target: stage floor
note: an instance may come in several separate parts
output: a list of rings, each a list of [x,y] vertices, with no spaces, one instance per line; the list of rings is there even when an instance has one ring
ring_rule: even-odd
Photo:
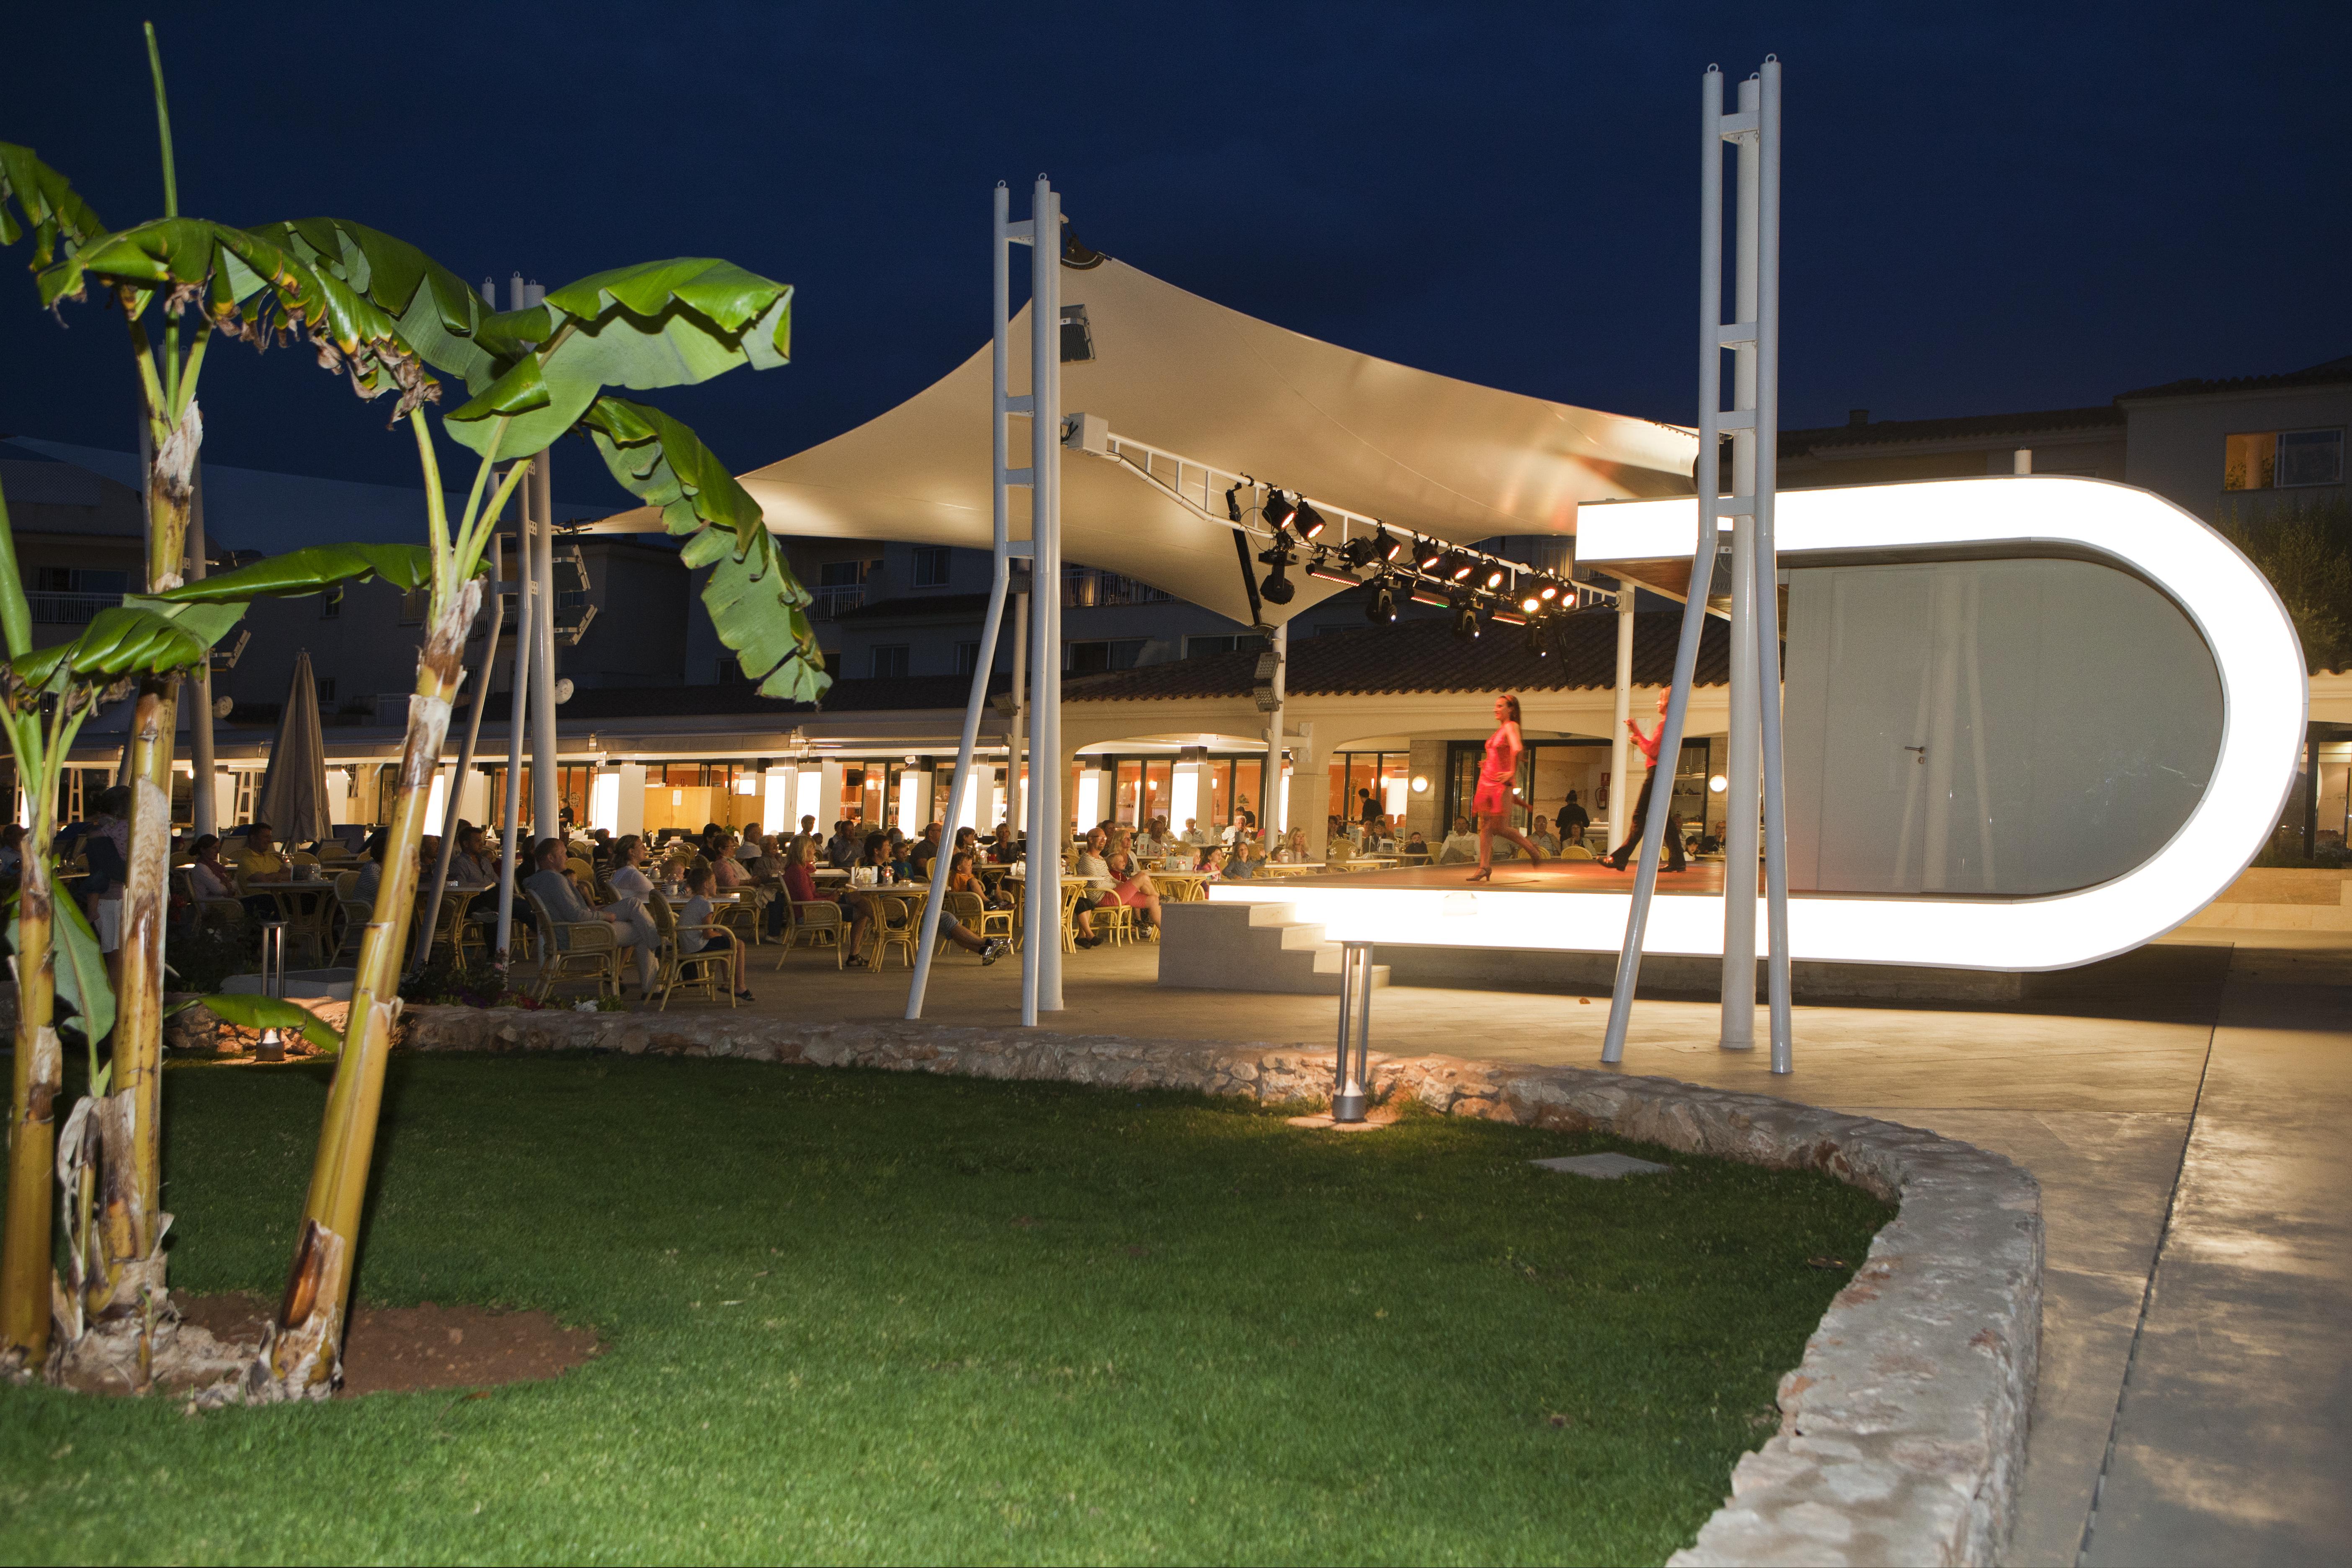
[[[1468,863],[1425,866],[1353,873],[1284,876],[1227,886],[1452,890],[1463,887],[1515,892],[1631,894],[1635,878],[1632,868],[1618,872],[1596,861],[1547,859],[1537,868],[1523,859],[1496,859],[1491,882],[1470,882],[1476,867]],[[1679,874],[1660,868],[1656,883],[1658,895],[1697,895],[1719,899],[1724,889],[1724,861],[1693,861]],[[1759,868],[1758,893],[1763,892]]]

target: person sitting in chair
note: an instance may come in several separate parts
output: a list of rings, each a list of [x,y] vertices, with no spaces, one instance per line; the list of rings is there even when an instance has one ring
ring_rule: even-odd
[[[636,948],[640,991],[649,989],[652,978],[651,955],[657,950],[660,937],[642,907],[621,900],[602,909],[590,909],[566,869],[566,845],[559,838],[542,839],[534,857],[539,869],[523,880],[524,889],[537,898],[551,920],[561,924],[586,923],[600,920],[614,925],[615,939],[622,946]],[[551,933],[559,947],[566,945],[557,933]]]
[[[677,940],[680,956],[726,950],[730,956],[729,969],[730,988],[738,1000],[750,1000],[752,996],[746,978],[747,952],[730,931],[721,929],[695,929],[708,926],[712,915],[716,874],[709,865],[689,868],[684,880],[690,898],[679,912]]]

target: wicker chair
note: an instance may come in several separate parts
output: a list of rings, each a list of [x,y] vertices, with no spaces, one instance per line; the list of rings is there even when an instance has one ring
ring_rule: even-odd
[[[886,953],[894,949],[902,952],[908,969],[914,966],[920,921],[914,900],[907,896],[887,892],[876,892],[869,895],[872,912],[866,956],[869,970],[877,973],[883,969]]]
[[[943,914],[951,915],[968,931],[977,935],[982,934],[990,912],[978,894],[968,892],[948,892],[943,896]],[[953,943],[942,928],[934,954],[945,952]],[[1001,916],[1006,911],[993,911]]]
[[[708,1000],[718,1001],[723,994],[731,1009],[736,1004],[732,984],[731,952],[726,949],[709,949],[690,953],[681,952],[677,937],[681,929],[712,931],[722,929],[713,924],[680,929],[667,900],[656,895],[646,900],[646,908],[660,938],[656,984],[660,998],[659,1008],[666,1011],[667,1002],[681,990],[698,990]]]
[[[593,978],[600,996],[608,993],[617,997],[621,989],[620,947],[613,926],[603,919],[574,922],[557,922],[536,892],[524,889],[534,918],[546,938],[535,996],[543,1002],[559,981],[572,978]]]
[[[843,967],[846,955],[846,928],[839,904],[828,900],[789,901],[789,918],[782,935],[782,948],[776,967],[780,972],[795,946],[831,947],[835,955],[837,970]]]

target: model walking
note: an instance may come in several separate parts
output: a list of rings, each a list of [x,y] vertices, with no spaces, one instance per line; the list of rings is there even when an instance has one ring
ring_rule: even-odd
[[[1661,717],[1657,725],[1647,733],[1630,717],[1624,721],[1634,744],[1650,768],[1635,803],[1629,836],[1612,854],[1602,858],[1601,863],[1622,872],[1632,856],[1638,852],[1643,836],[1654,784],[1658,773],[1658,756],[1670,691],[1661,690],[1656,707]],[[1678,823],[1669,811],[1664,837],[1669,858],[1668,870],[1678,872],[1685,870],[1685,853]]]
[[[1498,833],[1526,854],[1533,865],[1541,865],[1543,857],[1532,842],[1510,825],[1508,815],[1511,801],[1519,797],[1514,783],[1519,758],[1525,749],[1520,729],[1521,707],[1516,696],[1507,693],[1497,697],[1494,710],[1498,727],[1486,744],[1478,783],[1474,796],[1474,811],[1477,818],[1479,867],[1469,881],[1491,881],[1493,840]]]

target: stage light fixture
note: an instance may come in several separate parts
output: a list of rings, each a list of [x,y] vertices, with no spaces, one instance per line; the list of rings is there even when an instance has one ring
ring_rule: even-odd
[[[1377,531],[1371,542],[1376,558],[1383,563],[1391,563],[1397,560],[1405,548],[1403,542],[1398,540],[1382,525]]]
[[[1447,557],[1447,552],[1440,542],[1416,539],[1414,550],[1414,560],[1417,569],[1426,574],[1436,575]]]
[[[1293,531],[1303,541],[1314,541],[1323,532],[1328,525],[1325,518],[1303,498],[1297,498],[1292,521]]]
[[[1562,596],[1563,586],[1559,581],[1554,578],[1545,578],[1535,592],[1538,597],[1549,604],[1559,601]],[[1572,593],[1568,597],[1570,604],[1574,603],[1574,596]]]
[[[1451,607],[1454,603],[1453,599],[1434,585],[1417,583],[1412,585],[1411,595],[1412,602],[1442,608]]]
[[[1397,620],[1397,611],[1394,593],[1387,578],[1375,579],[1366,603],[1366,618],[1375,624],[1387,624]]]
[[[1533,617],[1527,622],[1526,642],[1527,649],[1539,658],[1550,657],[1550,624],[1547,617]]]
[[[1379,563],[1383,564],[1386,559],[1379,554],[1377,542],[1369,536],[1360,536],[1346,541],[1339,548],[1339,553],[1351,569],[1358,569]]]
[[[1490,592],[1501,590],[1508,580],[1510,573],[1507,567],[1496,563],[1487,563],[1480,573],[1480,586]]]
[[[1297,515],[1297,506],[1295,500],[1286,497],[1278,489],[1270,488],[1260,512],[1266,524],[1278,532],[1287,527]]]
[[[1344,562],[1334,558],[1333,552],[1318,546],[1314,559],[1308,569],[1308,575],[1320,579],[1344,584],[1349,587],[1360,585],[1360,580],[1346,568]]]
[[[1276,605],[1286,605],[1294,598],[1297,587],[1287,575],[1287,568],[1296,563],[1296,555],[1286,547],[1283,540],[1278,536],[1275,543],[1258,555],[1258,559],[1272,569],[1260,584],[1260,595],[1265,601]]]
[[[1459,641],[1473,641],[1479,637],[1482,630],[1475,604],[1466,597],[1455,600],[1451,619],[1452,633]]]
[[[1450,583],[1465,583],[1475,568],[1475,563],[1468,556],[1457,551],[1448,552],[1440,563],[1439,574]]]
[[[1546,599],[1538,593],[1531,593],[1520,598],[1519,605],[1522,613],[1528,616],[1534,616],[1547,608]]]

